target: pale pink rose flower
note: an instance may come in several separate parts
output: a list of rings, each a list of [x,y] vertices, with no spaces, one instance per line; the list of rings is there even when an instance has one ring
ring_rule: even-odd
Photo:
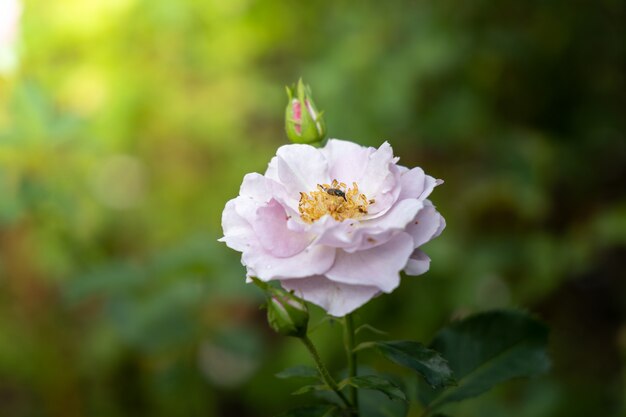
[[[223,241],[231,248],[242,252],[242,263],[246,268],[248,277],[256,277],[264,281],[279,280],[284,288],[323,308],[331,315],[339,317],[346,315],[381,293],[391,293],[399,284],[402,269],[407,275],[420,275],[429,269],[430,259],[419,247],[441,234],[446,222],[427,197],[442,181],[426,175],[420,167],[410,169],[400,165],[387,141],[378,148],[364,147],[351,142],[331,139],[323,149],[297,143],[280,147],[264,175],[252,173],[245,176],[238,196],[227,203],[222,215]]]

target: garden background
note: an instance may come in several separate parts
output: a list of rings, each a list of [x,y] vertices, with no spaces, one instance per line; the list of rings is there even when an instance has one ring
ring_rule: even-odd
[[[419,166],[445,182],[431,197],[449,224],[443,234],[424,249],[432,257],[431,271],[421,277],[406,277],[396,292],[375,299],[359,311],[357,321],[385,329],[395,339],[431,340],[436,329],[453,319],[491,308],[518,307],[531,311],[550,324],[552,369],[547,376],[508,383],[477,399],[447,409],[454,417],[561,417],[618,416],[624,413],[626,341],[626,273],[625,6],[623,1],[358,1],[57,0],[25,2],[18,47],[19,65],[0,76],[0,415],[10,417],[150,416],[267,417],[313,399],[288,395],[298,386],[272,376],[285,367],[310,361],[300,344],[272,333],[265,322],[261,292],[245,283],[239,254],[218,243],[221,212],[226,201],[235,196],[244,173],[263,170],[278,146],[287,143],[283,128],[285,85],[302,77],[311,85],[319,108],[324,109],[330,136],[377,147],[387,139],[405,166]],[[344,362],[339,326],[324,323],[312,336],[325,358],[337,368]],[[379,371],[390,366],[371,356]]]

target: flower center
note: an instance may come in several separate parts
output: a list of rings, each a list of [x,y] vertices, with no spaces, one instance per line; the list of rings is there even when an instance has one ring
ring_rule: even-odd
[[[333,179],[332,184],[318,184],[317,189],[308,193],[300,192],[299,210],[301,218],[307,223],[312,223],[327,214],[331,216],[338,221],[342,221],[346,219],[354,219],[359,218],[368,213],[368,206],[376,201],[372,199],[368,200],[364,194],[359,193],[358,185],[353,181],[353,188],[347,188],[346,184]]]

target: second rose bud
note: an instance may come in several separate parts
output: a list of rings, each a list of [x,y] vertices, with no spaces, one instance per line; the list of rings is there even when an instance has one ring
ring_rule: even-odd
[[[318,111],[312,98],[311,89],[300,80],[296,85],[291,87],[287,87],[287,92],[289,100],[286,110],[285,123],[285,127],[287,135],[290,141],[294,143],[315,144],[320,143],[326,138],[326,128],[324,120],[322,116],[322,112]]]

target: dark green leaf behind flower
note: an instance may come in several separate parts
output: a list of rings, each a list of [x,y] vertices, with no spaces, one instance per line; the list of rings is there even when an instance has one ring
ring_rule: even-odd
[[[476,396],[487,391],[497,384],[514,378],[536,375],[547,371],[550,363],[546,349],[547,345],[548,330],[545,325],[523,312],[503,310],[478,314],[450,325],[438,333],[430,347],[443,353],[457,378],[457,386],[434,390],[424,384],[420,392],[420,400],[430,408],[434,409],[444,404]]]

